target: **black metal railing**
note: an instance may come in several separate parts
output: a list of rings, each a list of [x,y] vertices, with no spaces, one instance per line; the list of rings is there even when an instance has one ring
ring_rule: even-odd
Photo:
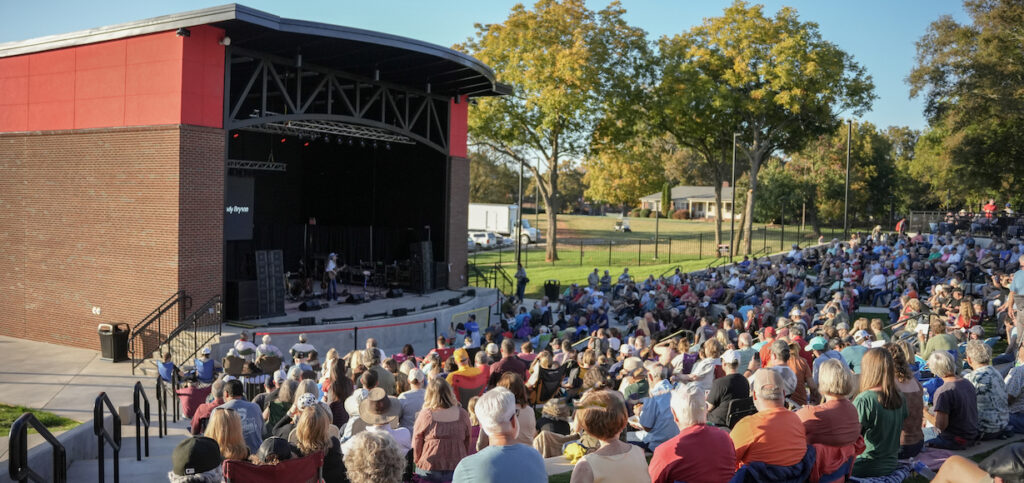
[[[156,384],[155,388],[157,401],[157,415],[158,437],[162,438],[163,436],[167,434],[167,383],[158,375],[156,378]]]
[[[12,480],[23,482],[32,481],[42,483],[49,481],[63,483],[67,481],[66,450],[63,445],[32,413],[26,412],[11,425],[8,445],[9,469],[9,475]],[[35,429],[52,447],[53,458],[52,469],[52,478],[48,480],[28,467],[27,431],[29,426]]]
[[[494,282],[493,286],[506,295],[513,294],[515,289],[515,283],[512,276],[510,276],[506,270],[499,264],[495,264],[493,271]]]
[[[222,333],[223,307],[221,295],[217,295],[211,298],[191,314],[187,316],[179,326],[169,333],[162,344],[170,351],[172,359],[176,366],[193,365],[193,360],[204,346]]]
[[[101,392],[96,398],[94,406],[94,433],[97,437],[98,482],[105,482],[104,446],[109,444],[113,452],[113,483],[119,483],[119,453],[121,446],[121,420],[116,409],[105,392]],[[113,436],[106,429],[104,423],[104,405],[109,411],[113,420]]]
[[[149,400],[142,385],[141,381],[137,381],[134,387],[133,402],[133,410],[135,417],[135,428],[137,461],[141,461],[142,457],[142,440],[143,432],[142,428],[144,427],[145,445],[145,456],[149,458],[149,434],[151,409]]]
[[[183,291],[177,291],[132,328],[129,340],[129,352],[132,359],[132,373],[135,374],[135,369],[145,361],[152,353],[158,349],[169,333],[177,329],[183,319],[182,315],[190,309],[192,299]]]

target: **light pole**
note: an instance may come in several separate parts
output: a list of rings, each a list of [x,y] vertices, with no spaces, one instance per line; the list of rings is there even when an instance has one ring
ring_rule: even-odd
[[[852,120],[848,119],[847,122],[848,130],[846,167],[845,184],[844,207],[844,238],[849,239],[848,208],[849,195],[850,177],[851,142],[852,130]]]
[[[658,260],[658,253],[659,231],[660,207],[659,203],[659,209],[655,210],[656,229],[655,238],[654,243],[655,241],[655,247],[654,260]]]
[[[517,214],[516,241],[516,249],[515,258],[517,267],[519,266],[521,258],[522,241],[522,224],[523,202],[523,186],[524,164],[521,160],[520,164]]]
[[[539,236],[540,225],[539,218],[539,176],[536,176],[534,182],[535,180],[535,225],[534,227]],[[539,165],[539,161],[538,159],[536,168],[536,172],[540,173]]]
[[[738,133],[733,133],[733,140],[732,165],[732,172],[730,186],[732,191],[731,193],[730,226],[730,230],[729,251],[730,263],[733,263],[734,249],[733,245],[735,240],[734,234],[735,228],[735,196],[736,158],[736,144]]]

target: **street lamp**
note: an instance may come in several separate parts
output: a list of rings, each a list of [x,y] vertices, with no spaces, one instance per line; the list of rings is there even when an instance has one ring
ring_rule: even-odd
[[[847,148],[845,183],[844,208],[844,238],[849,240],[848,207],[849,196],[850,176],[851,142],[852,132],[852,120],[848,119],[847,122],[848,129]]]
[[[734,249],[733,245],[735,240],[734,231],[735,233],[735,198],[736,158],[736,145],[738,133],[733,133],[732,171],[730,187],[732,191],[731,193],[730,226],[730,230],[729,251],[730,263],[733,263]]]

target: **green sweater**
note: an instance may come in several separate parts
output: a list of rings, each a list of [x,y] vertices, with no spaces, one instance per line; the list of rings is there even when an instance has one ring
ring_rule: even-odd
[[[954,360],[957,358],[957,347],[958,343],[956,338],[950,334],[939,334],[941,335],[932,336],[922,348],[920,356],[926,360],[934,351],[940,350],[953,351]]]

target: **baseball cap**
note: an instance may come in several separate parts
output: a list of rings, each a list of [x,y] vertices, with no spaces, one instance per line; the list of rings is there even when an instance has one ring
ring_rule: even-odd
[[[275,371],[273,376],[276,383],[280,383],[286,380],[287,378],[287,373],[282,369],[278,369],[280,370]]]
[[[491,342],[493,343],[488,343],[486,347],[486,352],[490,354],[494,354],[499,353],[499,349],[496,343]]]
[[[854,335],[855,340],[860,341],[862,341],[870,338],[870,334],[865,330],[858,330]]]
[[[849,324],[845,322],[841,322],[843,323],[840,323],[836,326],[837,330],[849,330],[850,328]]]
[[[213,439],[203,436],[194,436],[184,440],[176,446],[172,454],[172,469],[175,475],[181,476],[196,475],[215,469],[221,464],[222,460],[218,443]]]
[[[201,350],[201,354],[203,354],[207,355],[211,354],[211,350],[209,347],[205,347]]]
[[[807,344],[804,349],[808,351],[817,350],[824,350],[827,346],[827,341],[824,337],[816,336]]]
[[[730,349],[724,352],[721,357],[723,363],[731,364],[739,362],[739,357],[735,350]]]
[[[643,361],[638,357],[633,356],[629,357],[623,361],[623,372],[626,374],[633,375],[640,371],[642,372],[644,368],[643,365]]]
[[[306,409],[304,408],[315,406],[317,403],[317,398],[315,394],[309,393],[303,393],[296,402],[296,406],[300,409]]]
[[[770,338],[774,338],[776,334],[775,330],[774,328],[769,326],[764,328],[764,333],[765,337]]]
[[[263,462],[267,462],[270,456],[275,456],[278,461],[282,461],[290,459],[294,453],[298,453],[297,449],[292,446],[286,439],[278,437],[271,437],[264,440],[257,453],[258,459]]]
[[[632,356],[636,354],[636,349],[629,344],[622,343],[619,348],[619,352],[620,354]]]
[[[973,333],[979,336],[979,337],[984,335],[984,330],[982,326],[980,325],[975,325],[969,329],[969,332]]]

